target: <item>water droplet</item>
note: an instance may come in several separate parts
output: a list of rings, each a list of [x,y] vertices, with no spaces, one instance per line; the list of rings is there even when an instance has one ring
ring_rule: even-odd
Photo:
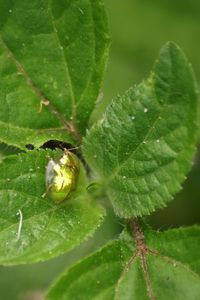
[[[7,178],[7,181],[10,181],[10,178]]]
[[[10,8],[9,13],[12,13],[12,9],[11,10]]]
[[[144,113],[147,113],[148,111],[148,109],[146,108],[144,108]]]
[[[126,179],[126,176],[123,176],[123,179]]]
[[[31,168],[28,170],[31,172],[33,172],[33,169]]]
[[[155,141],[158,143],[161,141],[158,139]]]
[[[143,141],[143,144],[146,144],[146,141]]]
[[[92,157],[97,158],[97,155],[96,154]]]
[[[174,262],[173,265],[175,267],[178,265]]]
[[[134,120],[135,120],[135,116],[131,116],[131,119]]]

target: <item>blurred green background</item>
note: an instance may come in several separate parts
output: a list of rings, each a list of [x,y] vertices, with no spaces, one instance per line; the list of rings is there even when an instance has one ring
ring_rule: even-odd
[[[110,26],[112,45],[111,43],[110,55],[102,91],[102,100],[93,115],[94,119],[100,117],[108,102],[116,95],[122,93],[132,85],[136,84],[147,77],[162,45],[168,41],[172,40],[180,45],[192,64],[199,84],[200,80],[200,0],[195,0],[105,0]],[[45,289],[60,272],[77,259],[84,256],[110,239],[115,237],[122,228],[119,220],[115,218],[108,204],[108,214],[103,225],[97,232],[94,238],[75,250],[68,254],[47,262],[33,265],[12,267],[0,267],[0,300],[37,300],[41,299]],[[200,224],[200,153],[196,154],[193,168],[183,186],[183,189],[166,208],[155,213],[150,217],[146,219],[154,228],[165,229],[170,227],[194,224]],[[5,147],[1,147],[0,157],[8,152],[12,154],[12,149]]]

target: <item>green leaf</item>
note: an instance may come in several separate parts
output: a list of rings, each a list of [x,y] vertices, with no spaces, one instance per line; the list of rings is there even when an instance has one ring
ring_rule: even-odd
[[[93,170],[100,175],[103,187],[106,189],[116,214],[126,218],[148,214],[158,208],[164,207],[174,194],[181,189],[181,184],[185,178],[186,173],[190,170],[195,149],[195,145],[197,138],[197,96],[195,82],[191,68],[179,47],[172,43],[168,43],[162,49],[158,60],[149,79],[138,86],[127,91],[124,96],[114,99],[107,109],[103,118],[87,134],[84,145],[85,156]]]
[[[84,171],[82,168],[78,178],[77,186],[75,191],[71,193],[67,200],[58,205],[47,197],[42,197],[46,189],[45,184],[45,168],[49,159],[47,155],[53,157],[60,155],[60,152],[46,151],[32,151],[28,154],[22,154],[10,156],[4,159],[0,166],[0,264],[7,265],[26,263],[30,263],[47,260],[70,250],[77,245],[90,236],[99,225],[104,214],[104,210],[90,200],[86,190],[87,182]],[[20,225],[18,211],[20,210],[23,218],[21,232],[18,239],[17,235]]]
[[[200,250],[200,227],[192,227],[188,228],[173,229],[166,232],[156,232],[149,229],[145,231],[145,242],[135,245],[130,234],[124,233],[120,239],[113,242],[74,266],[64,273],[50,289],[47,295],[47,300],[66,299],[81,299],[88,300],[92,299],[121,300],[140,299],[144,300],[153,299],[165,300],[172,299],[177,300],[186,299],[195,300],[199,298],[200,292],[200,268],[198,271],[195,265],[199,260],[197,254]],[[167,246],[165,249],[165,242]]]
[[[188,227],[180,229],[171,229],[163,232],[148,230],[146,233],[146,239],[148,240],[148,244],[150,248],[156,248],[160,253],[164,255],[171,256],[174,260],[178,260],[182,263],[187,263],[191,269],[200,275],[200,270],[199,249],[200,245],[199,241],[200,237],[200,228],[197,226],[191,226],[193,227]],[[186,245],[187,242],[187,247]]]
[[[72,127],[83,134],[99,92],[108,52],[108,44],[107,21],[102,0],[93,1],[87,0],[53,0],[35,1],[12,0],[8,1],[0,0],[0,141],[19,147],[23,149],[25,144],[32,143],[39,146],[49,139],[64,139],[71,142],[68,132]],[[39,114],[41,100],[45,102]],[[72,136],[75,131],[71,130]]]
[[[147,294],[147,290],[145,286],[145,282],[144,277],[141,270],[140,260],[138,256],[130,267],[128,271],[128,272],[123,273],[122,272],[123,276],[119,277],[118,281],[116,285],[116,290],[115,294],[113,298],[116,300],[127,299],[137,299],[148,300]]]
[[[130,247],[120,240],[118,240],[111,243],[105,247],[73,267],[62,276],[50,290],[46,298],[50,300],[63,299],[74,299],[78,300],[95,299],[113,299],[115,285],[123,269],[125,263],[130,257],[132,252]]]

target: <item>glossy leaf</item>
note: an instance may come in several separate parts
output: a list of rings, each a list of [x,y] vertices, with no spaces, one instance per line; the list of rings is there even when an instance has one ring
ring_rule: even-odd
[[[78,0],[25,1],[21,0],[11,1],[0,0],[0,141],[23,149],[26,144],[31,143],[38,147],[48,139],[58,139],[73,142],[66,131],[72,126],[82,133],[84,132],[99,92],[108,51],[108,44],[107,21],[102,1]],[[41,100],[44,104],[41,108]],[[74,139],[79,138],[75,135]]]
[[[200,227],[191,227],[182,229],[173,229],[166,232],[156,232],[148,229],[145,233],[145,237],[147,249],[142,259],[141,253],[137,252],[131,236],[123,234],[120,239],[113,242],[76,265],[63,274],[57,282],[52,286],[47,295],[47,300],[68,299],[83,299],[88,300],[92,299],[105,300],[127,300],[134,299],[151,300],[156,299],[165,300],[172,299],[176,300],[183,299],[188,299],[195,300],[199,298],[200,292],[200,269],[195,266],[199,260],[197,255],[200,250]],[[143,261],[145,261],[147,267],[144,267]]]
[[[47,197],[42,197],[46,189],[45,184],[45,168],[50,157],[57,157],[61,153],[50,151],[31,151],[30,153],[10,156],[4,159],[0,166],[0,264],[7,265],[26,263],[30,263],[47,260],[70,250],[77,245],[90,236],[99,225],[104,214],[103,208],[91,202],[86,190],[87,183],[84,172],[81,168],[76,189],[65,201],[58,205]],[[18,234],[20,223],[19,212],[21,211],[23,217],[21,232]]]
[[[179,191],[187,173],[191,167],[191,163],[195,150],[195,145],[197,138],[197,120],[198,102],[195,83],[190,66],[179,47],[172,43],[168,43],[162,49],[158,60],[148,80],[129,90],[124,95],[113,100],[107,109],[103,118],[88,133],[85,140],[85,156],[93,170],[100,176],[103,188],[106,189],[117,215],[126,218],[148,214],[158,208],[165,206],[175,193]]]

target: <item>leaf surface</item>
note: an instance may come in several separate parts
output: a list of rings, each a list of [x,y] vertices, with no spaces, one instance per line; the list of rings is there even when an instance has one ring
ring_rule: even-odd
[[[129,300],[134,299],[151,300],[158,299],[165,300],[172,299],[176,300],[183,299],[188,299],[195,300],[199,298],[200,292],[200,270],[196,268],[195,264],[200,262],[198,255],[200,248],[200,228],[196,226],[187,228],[173,229],[166,232],[156,232],[149,229],[145,229],[145,242],[147,249],[143,256],[137,250],[131,236],[125,233],[118,239],[82,261],[71,268],[61,276],[58,280],[50,289],[47,295],[47,300],[66,299],[75,299],[122,300]],[[173,243],[177,239],[177,244]]]
[[[158,208],[165,206],[175,193],[179,191],[187,173],[191,167],[191,161],[194,154],[197,137],[197,121],[198,101],[193,73],[184,55],[178,46],[172,43],[168,43],[162,49],[158,60],[148,80],[129,90],[123,96],[115,98],[106,111],[102,120],[93,126],[86,136],[84,147],[85,156],[93,170],[97,173],[112,202],[115,213],[121,217],[128,218],[148,214]]]
[[[128,245],[124,244],[123,241],[118,240],[111,243],[105,247],[94,254],[90,256],[80,263],[71,268],[71,269],[61,276],[57,283],[52,288],[48,294],[47,299],[57,300],[58,299],[75,299],[79,300],[84,299],[84,300],[95,299],[101,300],[106,299],[113,299],[114,293],[115,285],[123,269],[124,264],[130,257],[132,252]]]
[[[190,266],[192,270],[199,274],[200,274],[200,267],[199,250],[200,242],[198,236],[200,232],[199,226],[193,226],[191,227],[187,227],[180,229],[171,229],[163,232],[157,231],[157,232],[149,230],[146,233],[146,237],[148,244],[150,248],[156,248],[161,254],[169,256],[176,260],[180,261],[182,263],[186,263]]]
[[[84,132],[98,95],[107,57],[108,47],[107,21],[102,0],[93,1],[85,0],[66,1],[62,0],[26,1],[21,0],[11,1],[0,0],[0,141],[22,148],[29,143],[39,146],[49,139],[60,139],[69,142],[73,141],[67,132],[72,125],[80,134]],[[44,104],[41,108],[41,100]]]
[[[28,154],[20,154],[16,156],[10,156],[4,159],[0,166],[0,264],[7,265],[26,263],[31,263],[46,260],[66,252],[78,245],[84,240],[89,237],[100,224],[105,211],[99,206],[91,202],[86,190],[87,182],[84,172],[81,168],[76,189],[68,198],[60,204],[55,204],[52,200],[47,197],[42,197],[46,189],[45,184],[45,168],[49,159],[47,155],[56,158],[61,152],[48,151],[40,151],[32,151]],[[19,209],[22,214],[22,227],[18,238],[17,236],[20,224],[19,217]]]

